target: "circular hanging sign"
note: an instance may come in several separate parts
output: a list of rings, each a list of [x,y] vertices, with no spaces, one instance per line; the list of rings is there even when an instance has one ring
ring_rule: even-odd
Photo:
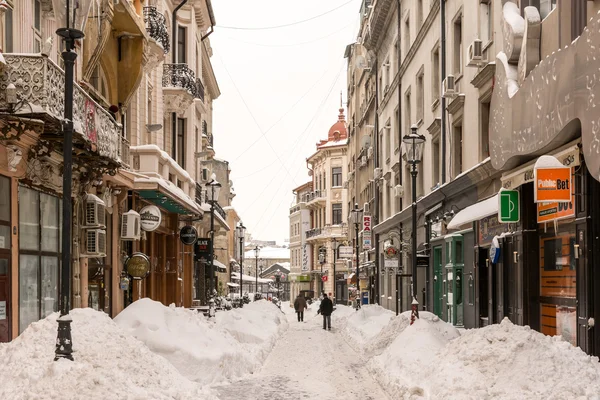
[[[181,242],[185,245],[191,245],[195,244],[198,238],[198,234],[196,229],[192,226],[184,226],[180,231],[180,238]]]
[[[391,246],[386,247],[384,251],[385,253],[386,258],[397,258],[398,254],[398,250],[396,247],[389,245]]]
[[[161,224],[162,216],[160,209],[154,205],[149,205],[142,208],[139,213],[140,215],[140,220],[141,228],[146,231],[153,231],[157,229]]]
[[[138,280],[143,279],[150,273],[150,262],[149,258],[146,254],[142,253],[135,253],[125,261],[125,269],[130,276],[134,279]]]

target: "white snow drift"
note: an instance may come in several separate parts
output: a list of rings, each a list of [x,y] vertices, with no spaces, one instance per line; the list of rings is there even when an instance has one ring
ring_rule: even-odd
[[[265,301],[254,302],[246,305],[242,308],[217,313],[215,318],[208,319],[197,313],[183,308],[167,307],[149,299],[141,299],[131,305],[115,318],[115,322],[126,332],[141,340],[150,350],[166,359],[172,364],[187,378],[202,384],[212,384],[239,377],[258,370],[274,345],[282,330],[287,328],[287,320],[284,314],[272,303]]]
[[[410,327],[410,311],[397,316],[378,306],[366,306],[353,315],[348,316],[344,322],[344,336],[353,346],[357,346],[368,360],[367,367],[379,382],[393,398],[416,399],[422,398],[439,399],[484,399],[488,398],[511,399],[573,399],[577,398],[600,399],[600,365],[597,357],[592,357],[558,337],[548,337],[527,327],[515,326],[507,318],[502,323],[479,329],[468,330],[462,335],[452,326],[440,320],[432,313],[420,312],[421,318]]]
[[[34,399],[38,400],[51,399],[158,399],[212,399],[217,398],[199,385],[186,379],[165,359],[151,352],[142,342],[123,332],[106,314],[89,309],[75,309],[70,313],[73,319],[72,332],[75,361],[61,360],[53,362],[57,330],[57,313],[32,324],[12,342],[0,345],[0,399]]]

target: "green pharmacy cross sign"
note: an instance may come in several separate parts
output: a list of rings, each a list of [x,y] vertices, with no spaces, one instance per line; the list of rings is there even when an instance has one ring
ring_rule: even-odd
[[[499,202],[498,221],[502,223],[515,223],[519,222],[520,211],[519,190],[503,190],[499,192]]]

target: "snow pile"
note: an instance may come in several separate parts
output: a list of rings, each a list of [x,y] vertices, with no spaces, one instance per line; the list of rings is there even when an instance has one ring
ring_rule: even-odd
[[[506,318],[501,323],[483,328],[466,331],[460,338],[455,340],[438,354],[432,367],[425,379],[432,383],[429,394],[432,398],[491,398],[514,399],[534,398],[573,399],[577,398],[600,399],[600,365],[597,357],[590,357],[580,349],[563,340],[559,336],[549,337],[529,328],[515,325]]]
[[[377,305],[365,305],[358,310],[354,310],[347,318],[345,328],[343,331],[346,340],[352,343],[353,347],[363,348],[373,342],[373,339],[384,331],[389,331],[385,327],[389,324],[391,319],[395,316],[393,312]]]
[[[57,330],[58,312],[32,324],[12,342],[0,345],[0,378],[0,398],[13,400],[26,399],[169,399],[189,399],[193,398],[212,399],[216,396],[185,378],[167,361],[153,353],[141,342],[122,331],[106,314],[89,309],[76,309],[71,312],[72,319],[72,335],[75,361],[61,360],[53,362]]]
[[[126,331],[146,344],[152,351],[168,360],[188,379],[204,384],[216,383],[257,371],[266,357],[273,347],[282,330],[287,328],[287,320],[284,314],[273,304],[267,301],[259,301],[248,304],[241,308],[216,313],[216,317],[208,319],[195,311],[174,307],[166,307],[160,303],[147,299],[141,299],[131,305],[115,318],[115,322]]]

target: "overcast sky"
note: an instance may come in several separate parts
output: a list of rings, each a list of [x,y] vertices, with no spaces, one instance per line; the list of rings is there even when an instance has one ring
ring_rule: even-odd
[[[329,129],[337,120],[341,91],[345,109],[346,97],[346,62],[343,56],[346,45],[355,41],[358,29],[361,0],[305,0],[299,1],[277,0],[220,0],[212,2],[217,24],[210,38],[213,49],[212,63],[222,94],[214,103],[214,118],[213,129],[216,157],[229,161],[236,195],[233,204],[252,236],[257,239],[282,241],[289,238],[289,209],[294,199],[292,192],[294,188],[310,180],[306,166],[306,158],[316,151],[316,141],[326,138]],[[236,28],[261,28],[292,24],[330,11],[334,11],[309,21],[275,29],[231,29]]]

